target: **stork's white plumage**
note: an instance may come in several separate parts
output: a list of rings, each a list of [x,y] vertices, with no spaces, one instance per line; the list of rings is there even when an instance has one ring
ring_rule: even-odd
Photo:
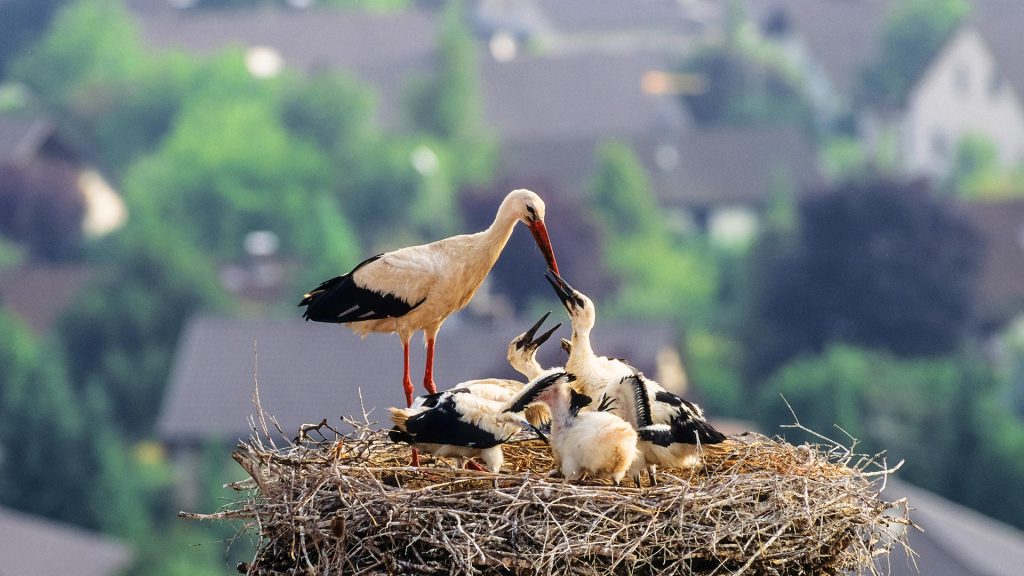
[[[551,437],[550,443],[556,463],[565,481],[575,481],[585,476],[609,476],[617,485],[631,469],[639,456],[636,431],[625,421],[612,413],[604,411],[580,411],[592,402],[591,398],[579,393],[569,386],[572,376],[562,371],[544,376],[528,384],[519,398],[508,407],[509,412],[519,410],[529,402],[540,401],[548,405],[552,414]]]
[[[658,383],[645,377],[625,361],[596,355],[591,346],[590,334],[596,322],[596,307],[590,298],[575,289],[555,273],[550,273],[549,281],[562,301],[572,321],[573,331],[566,370],[576,375],[581,383],[576,387],[595,397],[602,395],[611,400],[611,410],[628,422],[638,431],[641,441],[639,445],[643,462],[641,468],[646,468],[652,484],[656,482],[655,471],[658,466],[678,468],[692,467],[699,462],[698,447],[717,444],[725,441],[725,436],[708,424],[700,407],[667,391]]]
[[[504,411],[508,404],[481,397],[471,392],[469,388],[462,388],[428,396],[423,405],[410,408],[390,408],[391,418],[395,428],[388,434],[393,441],[405,442],[425,452],[441,457],[455,457],[460,467],[464,458],[479,457],[491,472],[498,472],[503,462],[501,445],[521,429],[522,420],[517,416]]]
[[[520,189],[509,193],[502,202],[490,227],[478,233],[454,236],[428,244],[403,248],[367,259],[347,274],[326,281],[304,296],[299,306],[307,306],[303,316],[308,320],[346,324],[362,337],[371,332],[398,333],[403,344],[404,360],[403,386],[406,394],[407,405],[411,405],[414,394],[409,367],[409,343],[414,332],[423,330],[427,348],[423,384],[428,393],[436,393],[433,377],[434,340],[441,326],[449,315],[465,307],[481,285],[506,244],[517,222],[521,221],[528,226],[549,267],[557,271],[557,265],[544,222],[545,206],[541,198],[531,191]]]
[[[568,347],[569,356],[564,369],[577,378],[574,387],[580,392],[593,398],[599,398],[607,392],[613,391],[622,379],[635,373],[636,369],[623,360],[610,358],[596,354],[591,345],[590,334],[596,323],[597,316],[596,307],[591,299],[568,284],[555,272],[549,272],[547,279],[562,302],[572,322],[572,338]],[[633,409],[631,404],[622,404],[618,398],[613,398],[616,402],[611,409],[624,419],[632,422]]]
[[[533,380],[544,374],[547,370],[542,367],[536,357],[536,353],[539,347],[550,338],[554,331],[561,327],[560,323],[539,336],[535,336],[537,331],[550,314],[550,311],[529,329],[512,340],[509,345],[507,352],[507,359],[511,367],[524,376],[529,380]]]
[[[632,394],[640,450],[643,457],[643,467],[647,469],[651,483],[656,484],[655,472],[657,467],[680,468],[691,468],[700,464],[702,451],[719,449],[727,441],[726,437],[707,422],[699,406],[666,391],[651,393],[649,386],[652,382],[639,373],[623,379],[618,388],[625,394],[627,390]]]

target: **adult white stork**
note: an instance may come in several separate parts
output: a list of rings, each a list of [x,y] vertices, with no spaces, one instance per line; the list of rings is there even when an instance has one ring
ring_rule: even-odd
[[[403,248],[369,258],[344,275],[327,280],[305,295],[298,306],[306,306],[304,318],[315,321],[346,324],[362,337],[371,332],[398,333],[403,344],[404,360],[403,384],[408,407],[412,404],[414,394],[409,365],[409,344],[413,333],[422,330],[426,341],[426,358],[423,383],[427,393],[436,393],[433,376],[434,339],[446,318],[467,305],[493,266],[512,233],[516,223],[521,221],[529,228],[549,267],[557,272],[557,265],[544,221],[545,205],[539,196],[529,190],[519,189],[509,193],[502,202],[492,223],[486,230],[474,234],[458,235],[427,244]]]

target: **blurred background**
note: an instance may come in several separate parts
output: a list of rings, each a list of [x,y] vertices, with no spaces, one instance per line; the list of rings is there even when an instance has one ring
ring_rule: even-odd
[[[937,507],[918,521],[940,525],[930,555],[956,559],[954,574],[995,574],[961,553],[969,538],[942,539],[942,525],[971,525],[1001,554],[1024,551],[1024,219],[1024,1],[993,0],[0,0],[0,556],[5,574],[228,575],[253,552],[250,536],[235,537],[238,525],[179,521],[177,510],[214,512],[232,496],[222,485],[244,475],[227,454],[247,434],[256,380],[265,407],[290,435],[300,423],[359,413],[358,387],[373,410],[400,403],[401,347],[394,337],[359,338],[338,327],[303,323],[296,305],[303,292],[377,252],[488,226],[504,193],[525,186],[544,197],[554,250],[568,282],[596,299],[601,316],[594,336],[597,352],[631,358],[650,375],[705,406],[713,421],[729,431],[752,430],[806,440],[779,425],[799,423],[869,454],[885,451],[889,463],[906,460],[898,478]],[[565,321],[531,238],[520,229],[470,308],[447,321],[438,341],[438,384],[506,374],[505,345],[546,311]],[[68,564],[53,569],[56,548]]]

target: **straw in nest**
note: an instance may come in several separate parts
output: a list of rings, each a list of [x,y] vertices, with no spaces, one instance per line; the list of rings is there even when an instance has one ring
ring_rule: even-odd
[[[595,482],[572,484],[546,478],[552,464],[547,446],[532,438],[505,445],[506,468],[498,475],[449,468],[442,462],[427,460],[422,468],[408,468],[409,448],[389,442],[386,433],[363,423],[349,434],[279,447],[270,438],[267,421],[261,412],[257,433],[232,454],[251,479],[230,485],[244,495],[217,514],[182,514],[199,519],[241,519],[260,539],[254,560],[239,569],[251,575],[502,574],[763,574],[776,575],[860,573],[880,574],[880,558],[899,545],[911,555],[903,528],[911,525],[907,501],[885,502],[878,495],[890,470],[881,458],[861,456],[835,442],[797,446],[753,434],[732,438],[728,449],[706,454],[700,470],[660,472],[658,487],[617,487]],[[314,429],[330,428],[325,421]]]

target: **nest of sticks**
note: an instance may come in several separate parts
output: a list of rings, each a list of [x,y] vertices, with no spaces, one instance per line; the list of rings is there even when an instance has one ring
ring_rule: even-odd
[[[241,493],[234,502],[215,514],[181,514],[200,519],[240,519],[259,538],[255,558],[238,569],[250,575],[505,574],[750,574],[795,575],[799,574],[882,573],[890,550],[901,546],[911,558],[905,528],[912,525],[907,501],[886,502],[878,495],[890,471],[883,458],[864,456],[820,436],[822,443],[797,446],[751,433],[731,438],[725,450],[706,451],[703,466],[693,470],[659,470],[657,486],[615,487],[597,480],[574,484],[547,476],[553,465],[547,446],[540,439],[524,438],[505,444],[506,465],[500,474],[452,469],[448,463],[421,456],[423,467],[409,468],[410,448],[391,442],[385,432],[363,422],[344,435],[326,423],[302,429],[298,439],[275,444],[267,430],[275,424],[262,414],[253,422],[254,435],[232,454],[250,478],[228,485]]]

